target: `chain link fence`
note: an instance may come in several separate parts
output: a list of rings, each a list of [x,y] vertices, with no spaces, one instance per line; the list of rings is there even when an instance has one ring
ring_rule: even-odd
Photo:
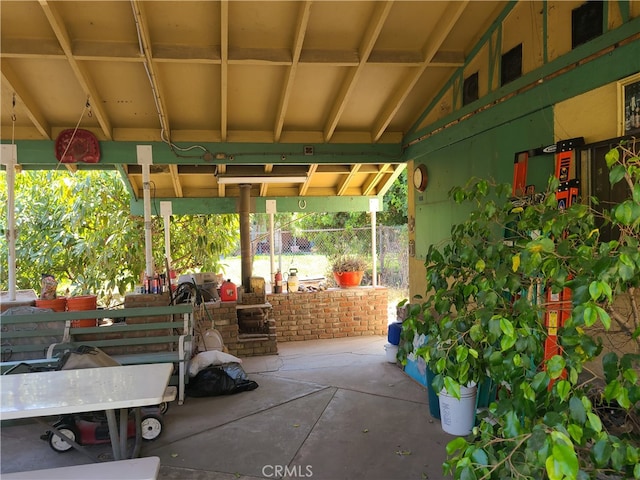
[[[285,273],[295,269],[300,280],[325,278],[327,286],[335,286],[330,264],[332,259],[341,255],[357,255],[365,257],[372,266],[372,228],[325,229],[313,230],[297,230],[293,228],[288,230],[276,229],[274,236],[274,248],[276,260],[276,268]],[[408,290],[408,230],[406,226],[397,226],[393,227],[381,226],[376,228],[377,285],[403,291]],[[265,269],[267,279],[270,263],[265,266],[264,261],[269,262],[270,246],[269,233],[257,231],[252,234],[252,245],[254,256],[253,272],[260,272]],[[361,285],[372,285],[372,271],[371,266],[362,281]]]

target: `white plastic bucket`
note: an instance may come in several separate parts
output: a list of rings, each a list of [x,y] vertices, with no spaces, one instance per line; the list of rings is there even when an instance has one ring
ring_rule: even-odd
[[[385,349],[387,361],[390,363],[396,363],[397,361],[398,346],[388,343],[384,346]]]
[[[476,405],[477,385],[468,387],[460,386],[460,398],[459,400],[447,393],[446,389],[442,389],[439,395],[439,400],[440,414],[442,429],[447,433],[458,436],[465,436],[470,434],[473,428],[475,421],[475,411]]]

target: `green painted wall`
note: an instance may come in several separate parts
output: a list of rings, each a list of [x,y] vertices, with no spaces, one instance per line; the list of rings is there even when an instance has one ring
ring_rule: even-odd
[[[463,185],[473,176],[511,183],[513,178],[513,162],[515,153],[549,145],[569,137],[564,131],[554,132],[554,107],[557,103],[619,80],[640,70],[640,41],[616,43],[637,33],[640,26],[640,17],[607,34],[530,73],[420,131],[408,135],[405,139],[405,155],[408,160],[427,165],[430,182],[426,191],[415,196],[414,203],[416,250],[416,259],[423,259],[429,245],[439,243],[448,238],[451,225],[462,221],[469,212],[447,200],[447,194],[451,188]],[[549,176],[554,172],[554,155],[530,157],[527,183],[535,183],[537,191],[544,190]],[[587,143],[604,138],[586,139]],[[599,112],[593,112],[596,123]],[[609,108],[615,109],[617,105],[613,104]]]
[[[447,240],[452,224],[465,220],[470,209],[455,204],[449,200],[448,193],[452,187],[465,185],[472,177],[492,179],[499,183],[511,183],[513,178],[513,163],[516,152],[527,150],[552,143],[552,109],[549,108],[505,123],[493,129],[469,136],[464,123],[452,128],[458,131],[461,140],[448,146],[415,158],[415,163],[423,163],[427,166],[429,174],[429,184],[425,192],[415,196],[416,212],[416,256],[423,260],[429,245]],[[544,191],[549,175],[553,174],[554,163],[553,155],[530,157],[527,183],[536,185],[536,191]]]

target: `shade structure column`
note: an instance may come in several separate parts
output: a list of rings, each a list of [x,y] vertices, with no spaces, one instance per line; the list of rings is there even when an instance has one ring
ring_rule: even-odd
[[[14,143],[10,145],[2,145],[0,159],[0,163],[6,167],[7,190],[7,231],[8,253],[8,283],[9,301],[16,301],[16,246],[17,234],[15,224],[15,177],[17,161],[17,147]]]
[[[241,253],[241,282],[246,292],[250,291],[250,279],[252,275],[252,260],[251,249],[250,226],[250,200],[251,184],[240,184],[239,213]]]
[[[137,145],[137,162],[142,166],[143,188],[144,220],[145,246],[145,273],[151,278],[154,274],[154,264],[152,250],[152,225],[151,216],[150,167],[152,163],[152,145]]]
[[[168,276],[167,281],[170,282],[170,272],[173,267],[171,253],[171,246],[170,227],[172,211],[172,201],[160,201],[160,209],[164,224],[165,252],[166,266],[168,270],[166,273]]]
[[[377,237],[377,212],[379,209],[379,202],[377,198],[375,199],[370,199],[371,227],[372,260],[372,286],[375,287],[377,286],[377,245],[376,241]]]

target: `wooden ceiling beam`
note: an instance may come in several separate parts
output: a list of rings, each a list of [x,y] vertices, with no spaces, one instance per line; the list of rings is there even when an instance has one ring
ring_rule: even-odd
[[[319,165],[315,164],[310,164],[307,173],[307,179],[300,187],[299,192],[299,196],[303,196],[307,195],[308,192],[312,182],[313,177]]]
[[[161,137],[163,141],[170,141],[171,132],[168,113],[164,99],[163,91],[154,64],[150,36],[147,24],[147,18],[144,12],[144,2],[137,0],[131,0],[134,18],[137,30],[138,37],[142,51],[139,53],[145,58],[145,69],[147,74],[157,110],[161,131]]]
[[[274,140],[279,143],[281,136],[283,127],[291,95],[295,82],[295,78],[309,20],[312,2],[308,1],[300,5],[292,50],[292,61],[291,65],[288,69],[276,116],[276,120],[274,132]]]
[[[392,185],[400,175],[406,168],[406,164],[397,164],[393,169],[392,173],[387,176],[381,186],[377,189],[376,194],[380,196],[385,195]]]
[[[448,3],[445,11],[441,17],[441,20],[434,29],[422,50],[423,63],[415,70],[411,76],[407,76],[401,88],[398,89],[396,94],[388,101],[382,113],[375,122],[375,126],[372,132],[372,137],[374,142],[378,141],[420,78],[426,69],[431,63],[449,34],[451,33],[460,17],[468,5],[470,0],[454,2]]]
[[[262,197],[267,196],[268,189],[270,184],[264,183],[260,185],[260,196]],[[267,174],[271,173],[273,170],[273,164],[266,164],[264,167],[264,173]]]
[[[221,184],[216,181],[218,190],[218,198],[222,198],[226,196],[226,186],[225,184]],[[218,165],[217,168],[217,172],[218,174],[222,174],[226,173],[226,165]]]
[[[363,185],[361,194],[364,196],[372,195],[374,191],[381,181],[384,176],[389,173],[390,165],[386,164],[381,165],[376,173],[369,176]]]
[[[169,165],[169,170],[171,177],[172,182],[175,196],[178,198],[183,198],[183,191],[181,181],[180,179],[178,166],[174,164]]]
[[[228,8],[229,10],[228,0],[222,0],[220,3],[220,57],[221,61],[220,78],[220,132],[221,142],[226,142],[228,133],[228,67],[229,45],[229,17]]]
[[[365,68],[369,57],[373,49],[391,9],[393,1],[377,3],[374,13],[360,45],[359,52],[359,62],[358,66],[351,68],[332,107],[330,114],[323,130],[324,140],[329,142],[333,134],[345,109],[347,104],[356,88],[357,82]]]
[[[102,100],[98,94],[91,78],[86,69],[81,63],[77,61],[73,54],[70,38],[61,15],[55,5],[47,0],[39,0],[39,3],[65,55],[71,69],[84,92],[87,95],[92,111],[101,127],[104,137],[108,140],[112,140],[113,136],[111,124],[109,119],[102,105]]]
[[[15,101],[21,103],[26,112],[27,116],[41,135],[46,139],[52,139],[51,127],[43,114],[39,109],[36,102],[31,95],[11,66],[8,61],[3,60],[1,66],[3,80],[11,89],[15,94]]]
[[[362,164],[358,164],[350,166],[350,170],[349,174],[342,179],[338,184],[336,193],[339,197],[345,195],[350,184],[353,179],[360,170]]]

